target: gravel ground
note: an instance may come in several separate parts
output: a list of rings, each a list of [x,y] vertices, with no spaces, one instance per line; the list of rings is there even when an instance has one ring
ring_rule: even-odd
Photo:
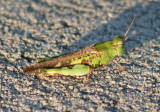
[[[160,2],[157,0],[89,0],[1,0],[0,7],[1,8],[0,15],[0,83],[1,87],[0,96],[0,111],[59,111],[70,111],[74,112],[95,111],[99,112],[110,111],[148,111],[153,112],[160,111]],[[75,78],[73,77],[59,77],[43,78],[28,74],[23,74],[22,70],[25,66],[36,63],[34,59],[52,56],[56,56],[62,54],[71,52],[100,41],[106,41],[114,38],[115,34],[124,35],[134,16],[136,16],[136,19],[128,35],[130,35],[138,31],[142,31],[142,33],[128,39],[126,46],[126,53],[122,56],[115,59],[124,66],[128,71],[126,72],[120,72],[118,66],[112,61],[103,69],[92,72],[88,87],[83,87],[87,77],[85,76]]]

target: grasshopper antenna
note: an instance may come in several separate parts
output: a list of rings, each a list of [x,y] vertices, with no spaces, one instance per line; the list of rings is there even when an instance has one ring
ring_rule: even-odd
[[[139,31],[127,37],[126,36],[127,35],[135,19],[135,17],[134,17],[131,23],[124,36],[125,37],[126,37],[125,40],[125,41],[130,37],[135,35],[143,31]]]
[[[131,37],[143,31],[139,31],[125,38],[125,42],[129,37]]]
[[[131,23],[124,36],[125,38],[128,33],[130,29],[130,28],[132,25],[135,19],[135,17],[134,17]]]

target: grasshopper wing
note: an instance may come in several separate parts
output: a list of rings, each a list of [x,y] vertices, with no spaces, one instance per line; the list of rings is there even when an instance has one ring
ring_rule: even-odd
[[[49,60],[35,64],[35,65],[28,66],[23,69],[23,72],[26,73],[37,73],[37,70],[43,68],[55,68],[68,66],[73,65],[80,64],[84,63],[82,64],[88,64],[87,61],[84,60],[72,63],[72,60],[77,59],[84,57],[90,56],[90,55],[99,53],[99,51],[94,49],[93,47],[94,45],[95,44],[88,46],[77,51],[67,54],[57,57],[51,60]]]

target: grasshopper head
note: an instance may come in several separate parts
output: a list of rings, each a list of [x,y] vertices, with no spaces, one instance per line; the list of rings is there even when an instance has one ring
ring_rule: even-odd
[[[118,35],[113,39],[113,46],[116,51],[117,55],[120,56],[124,53],[125,45],[125,41],[123,37]]]

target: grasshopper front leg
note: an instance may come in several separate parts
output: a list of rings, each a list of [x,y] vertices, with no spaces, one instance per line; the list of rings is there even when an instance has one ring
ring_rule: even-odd
[[[114,59],[113,60],[116,64],[120,66],[120,71],[125,71],[127,70]]]
[[[113,60],[116,64],[120,66],[120,71],[126,71],[124,67],[121,65],[113,58]],[[115,51],[117,57],[118,55],[118,51],[115,44],[114,46],[113,44],[113,48]]]

